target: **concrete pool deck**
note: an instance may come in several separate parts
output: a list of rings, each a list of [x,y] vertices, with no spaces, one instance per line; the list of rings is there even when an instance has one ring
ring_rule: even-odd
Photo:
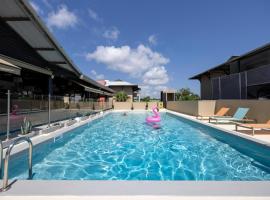
[[[257,182],[237,181],[232,182],[230,181],[40,181],[36,180],[32,181],[22,180],[15,183],[12,189],[0,194],[1,199],[3,199],[14,196],[16,200],[18,196],[33,196],[37,197],[42,196],[54,197],[59,196],[71,196],[79,198],[88,196],[91,199],[111,199],[111,197],[117,199],[121,198],[126,199],[146,199],[150,198],[171,199],[190,199],[188,198],[208,199],[208,197],[214,197],[214,199],[224,198],[228,199],[229,198],[234,199],[242,197],[269,199],[270,197],[270,182],[261,181]]]
[[[208,119],[200,120],[198,119],[194,116],[184,114],[168,110],[167,111],[167,112],[175,115],[183,117],[188,119],[195,120],[195,121],[203,124],[208,125],[215,128],[218,128],[226,132],[226,131],[233,132],[239,135],[239,136],[243,136],[247,139],[259,141],[263,142],[262,143],[270,145],[270,130],[261,131],[255,131],[255,135],[253,137],[252,132],[250,129],[247,129],[242,127],[238,127],[238,131],[235,131],[235,124],[220,124],[210,123],[209,124]]]
[[[49,181],[37,180],[18,180],[12,185],[10,190],[0,193],[0,199],[29,199],[27,200],[36,199],[105,199],[188,199],[259,199],[270,199],[270,181],[186,181],[78,181],[73,181],[63,180],[57,181],[53,180]],[[209,124],[205,121],[196,120],[196,117],[182,114],[171,111],[167,111],[167,112],[199,122],[213,127],[217,127],[221,130],[225,130],[246,138],[253,140],[257,140],[266,145],[270,145],[269,140],[263,140],[255,136],[252,136],[232,131],[235,127],[231,125],[217,125]],[[33,139],[33,143],[36,144],[58,136],[67,131],[88,123],[95,119],[90,119],[65,128],[48,134],[36,136]],[[18,145],[18,149],[15,149],[14,153],[18,152],[27,147],[28,146],[22,143]],[[145,112],[145,110],[133,111],[119,111],[121,112]],[[94,118],[96,119],[102,116],[101,115]]]

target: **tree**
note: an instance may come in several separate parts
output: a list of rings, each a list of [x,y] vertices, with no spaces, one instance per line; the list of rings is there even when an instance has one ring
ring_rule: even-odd
[[[116,101],[119,102],[123,102],[127,101],[128,97],[128,95],[124,92],[121,91],[121,92],[116,93]]]
[[[198,100],[200,99],[198,95],[192,92],[191,92],[189,88],[182,88],[176,92],[176,100],[184,101],[191,100]]]
[[[148,96],[143,98],[140,100],[143,102],[149,102],[151,100],[150,96]]]

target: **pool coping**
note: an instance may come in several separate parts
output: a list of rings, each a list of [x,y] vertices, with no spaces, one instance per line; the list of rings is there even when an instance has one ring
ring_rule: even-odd
[[[10,190],[0,193],[0,196],[71,196],[88,196],[107,197],[111,196],[118,197],[129,197],[134,196],[153,197],[182,197],[186,196],[193,197],[197,197],[201,196],[206,197],[212,196],[217,197],[241,197],[245,196],[252,197],[270,197],[270,181],[123,181],[107,181],[86,180],[82,181],[78,180],[18,180],[12,185]],[[122,110],[118,111],[112,110],[100,115],[77,123],[69,127],[63,128],[50,133],[37,136],[32,138],[34,145],[44,142],[93,121],[113,112],[144,112],[147,110],[138,110],[134,111],[128,110]],[[204,125],[235,135],[269,146],[269,144],[246,135],[233,131],[229,131],[211,124],[206,123],[199,120],[193,119],[187,115],[168,110],[164,110],[161,112],[167,112]],[[14,149],[13,154],[17,153],[27,148],[27,143],[19,143]]]
[[[49,196],[180,196],[216,196],[214,197],[223,196],[235,196],[264,197],[270,197],[270,182],[262,181],[255,182],[249,181],[108,181],[67,181],[58,181],[20,180],[15,183],[10,190],[0,193],[0,196],[40,196],[44,195]]]
[[[192,118],[192,116],[184,114],[169,110],[166,111],[166,112],[183,118],[186,119],[190,120],[196,123],[210,127],[221,131],[226,133],[240,137],[245,139],[250,140],[256,143],[266,146],[270,148],[270,143],[266,141],[255,138],[250,135],[249,135],[239,132],[231,130],[228,130],[224,128],[216,126],[215,124],[208,123],[204,121],[198,119]]]

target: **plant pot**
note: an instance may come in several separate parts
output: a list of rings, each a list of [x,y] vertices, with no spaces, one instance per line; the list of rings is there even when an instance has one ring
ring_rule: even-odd
[[[42,130],[41,131],[42,134],[46,134],[52,132],[53,132],[63,127],[63,125],[61,124],[53,126],[51,126],[46,128]]]
[[[89,119],[89,116],[83,116],[82,118],[81,116],[81,121],[85,121],[85,120]]]
[[[25,134],[18,134],[19,137],[31,137],[37,134],[35,133],[37,132],[33,131],[32,132]]]
[[[74,120],[68,120],[70,121],[66,122],[66,126],[70,126],[76,123],[78,121]]]

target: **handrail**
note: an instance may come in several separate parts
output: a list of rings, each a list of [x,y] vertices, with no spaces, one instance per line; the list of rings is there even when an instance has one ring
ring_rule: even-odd
[[[28,173],[28,178],[31,179],[32,177],[32,157],[33,145],[31,141],[28,137],[21,137],[17,139],[16,139],[8,148],[6,152],[4,164],[4,169],[3,186],[2,191],[7,191],[9,189],[8,180],[8,170],[10,154],[13,148],[17,143],[21,141],[25,141],[28,142],[29,146],[29,151],[28,168],[29,166]]]
[[[0,179],[2,179],[2,175],[3,171],[2,173],[3,167],[3,144],[1,140],[0,143]]]

